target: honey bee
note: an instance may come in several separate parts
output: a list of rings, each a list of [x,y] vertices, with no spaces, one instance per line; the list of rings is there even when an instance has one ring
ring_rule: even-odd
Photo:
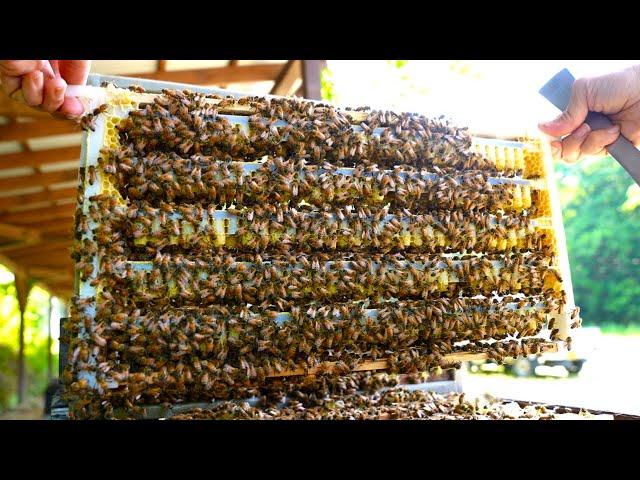
[[[80,125],[82,129],[87,130],[95,131],[95,120],[97,116],[105,112],[108,108],[108,104],[102,104],[91,112],[87,114],[80,119]]]
[[[92,185],[95,183],[96,179],[96,171],[95,166],[91,165],[88,168],[88,174],[89,172],[88,180],[90,185]]]

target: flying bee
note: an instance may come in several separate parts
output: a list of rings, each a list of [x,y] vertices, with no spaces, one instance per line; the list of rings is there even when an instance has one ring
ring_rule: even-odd
[[[572,346],[572,339],[569,335],[565,340],[565,344],[566,348],[570,351]]]

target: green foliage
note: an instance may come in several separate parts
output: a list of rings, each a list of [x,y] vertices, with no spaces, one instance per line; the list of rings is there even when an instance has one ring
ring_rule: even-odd
[[[558,164],[555,169],[558,173],[564,220],[576,303],[580,306],[585,324],[595,325],[616,324],[621,326],[640,325],[640,269],[640,209],[624,207],[630,186],[633,182],[623,169],[610,156],[603,159],[587,160],[573,166]]]
[[[640,335],[640,324],[621,325],[616,323],[606,322],[599,325],[600,330],[603,334],[614,335]]]
[[[17,377],[17,357],[12,349],[5,345],[0,344],[0,413],[9,408],[10,405],[14,404],[16,399],[15,388],[16,387],[15,380]]]
[[[333,75],[331,71],[327,66],[321,72],[321,95],[322,99],[332,102],[336,99],[334,82],[333,79]]]
[[[27,399],[41,398],[47,385],[48,354],[48,335],[47,324],[49,316],[49,294],[37,286],[30,289],[25,314],[25,328],[24,332],[25,348],[25,377],[27,388]],[[17,371],[19,344],[19,330],[20,316],[15,287],[12,277],[6,275],[6,271],[0,266],[3,274],[0,286],[0,412],[15,406],[17,399]],[[54,373],[57,367],[54,361]]]
[[[627,193],[627,198],[625,202],[621,208],[624,211],[632,211],[640,206],[640,185],[634,183],[628,188]]]

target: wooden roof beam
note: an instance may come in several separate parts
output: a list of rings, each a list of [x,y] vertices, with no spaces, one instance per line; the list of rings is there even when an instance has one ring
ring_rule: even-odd
[[[300,60],[290,60],[285,64],[277,78],[273,87],[270,92],[271,95],[289,96],[294,94],[297,89],[302,83],[302,65]]]
[[[20,259],[20,257],[29,256],[33,254],[51,251],[54,250],[62,250],[70,253],[70,249],[72,245],[72,238],[61,239],[42,241],[29,246],[18,246],[11,248],[5,250],[5,254],[9,255],[14,259]]]
[[[4,191],[39,186],[48,186],[57,183],[67,182],[78,179],[78,170],[70,170],[42,173],[37,173],[12,177],[0,178],[0,191]]]
[[[72,218],[76,208],[76,204],[65,204],[63,205],[34,209],[26,211],[22,211],[14,213],[2,215],[0,217],[0,222],[9,223],[14,223],[19,225],[59,218]]]
[[[43,253],[22,258],[18,262],[26,268],[38,267],[61,268],[69,268],[73,266],[73,261],[69,254],[62,252],[57,253],[48,252]]]
[[[0,223],[0,237],[7,238],[14,240],[19,240],[27,242],[34,243],[40,241],[40,236],[39,232],[29,228],[13,225],[6,223]]]
[[[237,66],[239,65],[204,69],[182,70],[158,72],[151,72],[131,74],[125,75],[128,77],[140,78],[198,85],[209,85],[251,82],[271,80],[275,80],[282,68],[282,64],[259,64],[259,65]]]
[[[0,141],[21,141],[41,137],[82,132],[80,127],[70,120],[59,120],[53,119],[45,119],[29,122],[19,123],[13,122],[9,124],[0,126]]]
[[[17,262],[13,260],[7,256],[0,253],[0,264],[4,265],[7,268],[14,273],[21,272],[25,272],[24,266]]]
[[[23,167],[34,167],[38,168],[43,165],[62,162],[77,159],[79,166],[80,151],[81,149],[79,145],[75,146],[33,151],[25,151],[16,153],[4,154],[0,155],[0,169]]]
[[[65,188],[67,189],[49,190],[45,190],[41,192],[26,194],[19,194],[0,198],[0,210],[4,210],[20,206],[26,206],[30,204],[36,204],[39,202],[50,201],[54,201],[69,198],[75,199],[77,194],[77,188]]]
[[[45,267],[32,267],[27,269],[31,277],[39,279],[49,280],[57,282],[72,282],[74,274],[73,272],[73,268],[64,269],[60,269]]]
[[[73,218],[69,217],[71,218],[66,219],[62,219],[52,220],[34,223],[29,225],[29,227],[37,230],[42,233],[50,234],[53,232],[70,236],[67,238],[72,238],[72,232],[74,224]]]

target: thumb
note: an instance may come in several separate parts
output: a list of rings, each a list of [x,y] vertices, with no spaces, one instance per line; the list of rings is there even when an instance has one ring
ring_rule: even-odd
[[[583,123],[588,113],[587,90],[587,79],[578,79],[573,84],[571,97],[566,110],[553,120],[549,122],[540,123],[539,128],[545,133],[554,137],[560,137],[571,133]]]

